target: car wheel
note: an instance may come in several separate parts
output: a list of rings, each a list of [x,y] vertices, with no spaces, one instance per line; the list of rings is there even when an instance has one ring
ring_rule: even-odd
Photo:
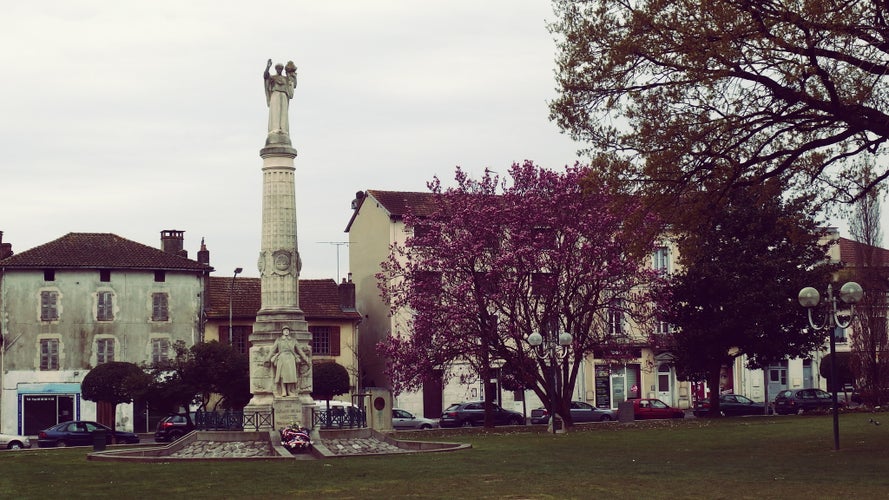
[[[182,433],[178,431],[174,431],[170,433],[170,442],[175,441],[182,437]]]
[[[720,410],[720,412],[719,412],[721,417],[725,417],[727,416],[725,412],[726,411]]]
[[[13,441],[8,444],[7,448],[13,450],[18,450],[23,448],[22,444],[17,441]]]
[[[472,421],[468,419],[467,419],[463,421],[461,425],[463,427],[473,427],[474,425]]]
[[[513,417],[510,422],[512,426],[513,425],[523,425],[523,419],[520,417]]]
[[[61,441],[61,440],[56,442],[56,447],[67,447],[67,443],[65,441]]]
[[[608,415],[602,415],[599,420],[601,422],[607,422],[612,421],[612,418]]]
[[[419,427],[423,430],[428,430],[432,428],[432,426],[428,424],[424,424]]]

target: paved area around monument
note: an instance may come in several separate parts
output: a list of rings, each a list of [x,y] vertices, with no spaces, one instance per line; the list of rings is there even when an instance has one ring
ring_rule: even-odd
[[[351,438],[349,439],[332,439],[324,440],[323,443],[332,454],[339,455],[354,455],[367,454],[390,453],[404,453],[408,451],[391,444],[372,438]]]
[[[260,441],[231,441],[227,442],[211,441],[196,441],[191,443],[169,456],[172,458],[237,458],[273,456],[268,442]]]
[[[206,441],[196,441],[169,455],[172,458],[241,458],[273,456],[268,443],[261,441],[236,441],[232,442]],[[350,438],[348,439],[329,439],[323,441],[323,445],[334,455],[340,456],[389,453],[403,453],[407,451],[391,444],[372,438]]]

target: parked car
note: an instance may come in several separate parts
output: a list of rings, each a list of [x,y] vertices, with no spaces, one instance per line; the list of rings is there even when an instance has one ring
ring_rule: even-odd
[[[24,436],[8,434],[0,434],[0,447],[8,449],[14,449],[31,448],[31,443],[29,436]]]
[[[832,395],[820,389],[809,388],[807,389],[793,389],[783,390],[778,392],[774,401],[774,407],[775,413],[782,415],[795,413],[800,414],[805,412],[821,410],[827,410],[833,407]],[[839,400],[839,406],[843,407],[843,402]]]
[[[158,423],[154,437],[155,442],[171,442],[177,440],[194,429],[194,422],[195,416],[192,412],[190,423],[185,414],[178,414],[170,415],[161,419]]]
[[[721,394],[719,397],[719,409],[720,415],[725,416],[764,415],[765,403],[758,403],[753,401],[745,396],[734,394]],[[710,402],[709,399],[697,402],[693,411],[694,415],[698,417],[706,416],[710,408]],[[774,412],[770,406],[769,413]]]
[[[439,426],[438,421],[417,416],[405,410],[395,408],[392,412],[392,425],[396,430],[413,429],[423,429],[423,430],[435,428]]]
[[[440,427],[458,427],[479,426],[484,425],[485,414],[484,410],[485,402],[464,402],[453,404],[445,409],[439,421]],[[493,421],[494,425],[523,425],[525,421],[524,416],[520,413],[513,411],[504,409],[495,403],[491,403],[492,409]]]
[[[139,436],[131,432],[121,431],[115,431],[99,423],[90,421],[66,421],[40,431],[38,435],[38,447],[55,447],[92,445],[94,441],[94,432],[105,432],[106,444],[111,444],[112,442],[132,444],[139,443]]]
[[[647,398],[633,400],[634,418],[638,420],[645,419],[656,419],[679,418],[684,418],[685,414],[683,410],[669,406],[659,399]]]
[[[570,404],[570,412],[573,423],[612,421],[617,419],[616,411],[609,409],[605,409],[597,408],[588,403],[580,401],[572,401]],[[548,423],[550,416],[548,410],[544,408],[538,408],[531,411],[531,424],[544,424]]]

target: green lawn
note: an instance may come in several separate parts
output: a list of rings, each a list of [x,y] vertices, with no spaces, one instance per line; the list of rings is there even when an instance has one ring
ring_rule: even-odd
[[[541,427],[454,430],[399,434],[400,438],[468,442],[474,448],[458,452],[366,457],[311,461],[241,462],[176,462],[137,464],[86,461],[87,449],[0,451],[0,498],[56,498],[89,497],[128,498],[395,498],[707,498],[889,498],[889,414],[841,414],[839,451],[834,451],[831,416],[798,416],[597,424],[560,435],[547,435]],[[886,419],[879,427],[868,421]]]

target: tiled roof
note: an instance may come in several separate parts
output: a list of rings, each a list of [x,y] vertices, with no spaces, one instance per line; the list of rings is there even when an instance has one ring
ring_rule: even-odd
[[[408,212],[418,216],[424,216],[433,213],[436,207],[435,194],[428,192],[405,192],[373,190],[368,190],[368,195],[373,197],[393,216],[401,216]]]
[[[300,308],[308,319],[335,319],[356,320],[360,319],[360,314],[353,310],[345,311],[341,308],[338,285],[332,278],[322,280],[299,280]],[[231,296],[233,317],[254,317],[261,307],[261,278],[235,278]],[[208,300],[206,313],[208,318],[227,318],[229,313],[229,290],[232,285],[232,277],[211,277],[209,281]]]
[[[108,233],[69,233],[60,238],[9,257],[0,261],[0,267],[11,268],[49,268],[62,269],[66,268],[121,269],[181,270],[190,271],[209,271],[213,268],[204,264]]]
[[[838,240],[840,252],[840,261],[848,266],[857,267],[861,265],[862,257],[862,253],[869,250],[874,252],[872,266],[889,267],[889,250],[864,244],[847,238],[840,237]]]
[[[428,216],[436,209],[435,194],[430,192],[408,192],[396,191],[368,190],[363,193],[359,192],[354,206],[352,215],[344,232],[349,232],[352,224],[364,203],[371,197],[375,199],[391,218],[399,219],[409,212],[417,216]]]

